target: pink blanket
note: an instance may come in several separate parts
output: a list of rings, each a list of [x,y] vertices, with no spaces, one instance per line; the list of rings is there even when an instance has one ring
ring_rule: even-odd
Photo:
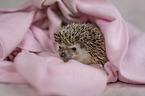
[[[109,82],[115,82],[119,80],[126,83],[139,84],[145,84],[145,33],[140,31],[130,24],[126,23],[121,16],[117,9],[107,0],[32,0],[32,3],[27,4],[21,8],[6,10],[0,10],[0,83],[10,83],[29,84],[39,92],[45,95],[77,96],[95,96],[103,91]],[[62,24],[74,22],[86,22],[89,21],[98,24],[102,31],[105,37],[107,54],[110,62],[107,62],[103,68],[97,64],[93,65],[85,65],[79,62],[74,60],[70,60],[69,62],[65,63],[54,55],[57,55],[54,49],[55,43],[54,44],[53,34],[56,30],[60,28]]]

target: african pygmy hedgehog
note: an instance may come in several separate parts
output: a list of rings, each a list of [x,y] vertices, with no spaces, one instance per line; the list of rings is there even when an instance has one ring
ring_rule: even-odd
[[[67,25],[55,33],[54,34],[55,41],[59,44],[58,48],[56,48],[59,53],[60,56],[65,62],[71,59],[74,59],[81,62],[85,64],[104,64],[108,61],[106,53],[105,43],[104,36],[100,29],[96,24],[84,23],[72,23]]]

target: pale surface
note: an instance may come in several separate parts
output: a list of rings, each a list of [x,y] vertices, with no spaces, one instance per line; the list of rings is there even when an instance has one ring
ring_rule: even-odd
[[[118,83],[116,84],[109,84],[105,91],[99,96],[145,96],[145,89],[144,87],[136,86],[129,86],[125,84]],[[44,96],[42,95],[37,94],[34,90],[31,89],[31,87],[24,85],[16,85],[4,84],[0,84],[0,92],[1,96]]]
[[[109,0],[112,1],[114,3],[121,13],[124,18],[135,25],[140,28],[140,29],[145,31],[145,26],[144,28],[145,21],[144,16],[145,18],[145,10],[144,6],[145,2],[144,0],[138,0],[141,2],[139,2],[136,0]],[[113,84],[109,85],[101,96],[145,96],[145,87],[143,87],[137,86],[139,87],[127,85],[126,84],[120,85],[120,83],[115,85]],[[42,96],[40,95],[39,95],[33,90],[28,86],[24,85],[16,85],[4,84],[0,84],[0,94],[3,96]],[[17,7],[22,5],[24,3],[28,1],[29,0],[0,0],[0,9],[11,8]]]

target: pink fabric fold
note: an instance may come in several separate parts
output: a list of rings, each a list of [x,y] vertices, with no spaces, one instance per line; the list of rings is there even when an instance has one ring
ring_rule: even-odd
[[[4,83],[8,83],[21,84],[27,84],[27,81],[17,72],[16,71],[16,70],[13,65],[14,65],[14,63],[7,61],[1,61],[0,64],[0,82]]]
[[[1,55],[0,56],[3,58],[0,58],[1,59],[3,59],[9,55],[17,46],[23,39],[32,22],[33,18],[34,11],[30,12],[21,12],[13,13],[1,14],[0,17],[0,27],[1,25],[0,30],[1,28],[0,33],[0,37],[1,43],[0,42],[1,49],[0,47],[1,51],[0,49],[1,54],[0,52]],[[26,19],[21,19],[24,18]]]
[[[38,90],[45,95],[53,95],[72,96],[94,96],[101,92],[105,87],[106,86],[107,78],[106,74],[103,70],[99,69],[89,66],[82,64],[81,63],[74,60],[70,60],[69,62],[65,63],[60,59],[55,57],[48,56],[46,57],[42,57],[26,51],[24,51],[17,56],[15,60],[15,66],[18,72],[33,86]]]
[[[5,83],[17,83],[30,84],[35,88],[41,93],[47,95],[77,96],[93,96],[99,94],[104,90],[107,83],[111,82],[115,82],[119,80],[126,83],[139,84],[145,84],[145,65],[144,67],[145,60],[145,52],[144,48],[145,34],[130,24],[125,22],[121,16],[118,10],[107,0],[43,0],[32,0],[32,3],[30,3],[24,7],[16,9],[4,10],[0,10],[0,82]],[[55,44],[53,36],[54,32],[60,28],[62,24],[72,23],[70,22],[89,22],[98,24],[103,33],[105,37],[106,46],[107,54],[109,61],[102,67],[96,64],[94,65],[85,65],[75,60],[71,60],[66,63],[57,57],[57,54],[55,48],[56,44]]]

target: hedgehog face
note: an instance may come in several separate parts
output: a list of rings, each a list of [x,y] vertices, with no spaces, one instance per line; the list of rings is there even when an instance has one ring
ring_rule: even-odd
[[[61,58],[62,58],[64,62],[66,62],[71,59],[75,59],[76,60],[81,61],[81,58],[85,56],[85,58],[88,57],[89,53],[87,52],[85,48],[81,48],[79,44],[75,44],[70,46],[63,44],[59,44],[58,49],[57,49]],[[86,55],[87,53],[87,57]]]
[[[66,62],[71,59],[75,58],[77,54],[78,48],[79,46],[74,45],[70,46],[64,44],[60,44],[58,47],[58,51],[61,58]]]

